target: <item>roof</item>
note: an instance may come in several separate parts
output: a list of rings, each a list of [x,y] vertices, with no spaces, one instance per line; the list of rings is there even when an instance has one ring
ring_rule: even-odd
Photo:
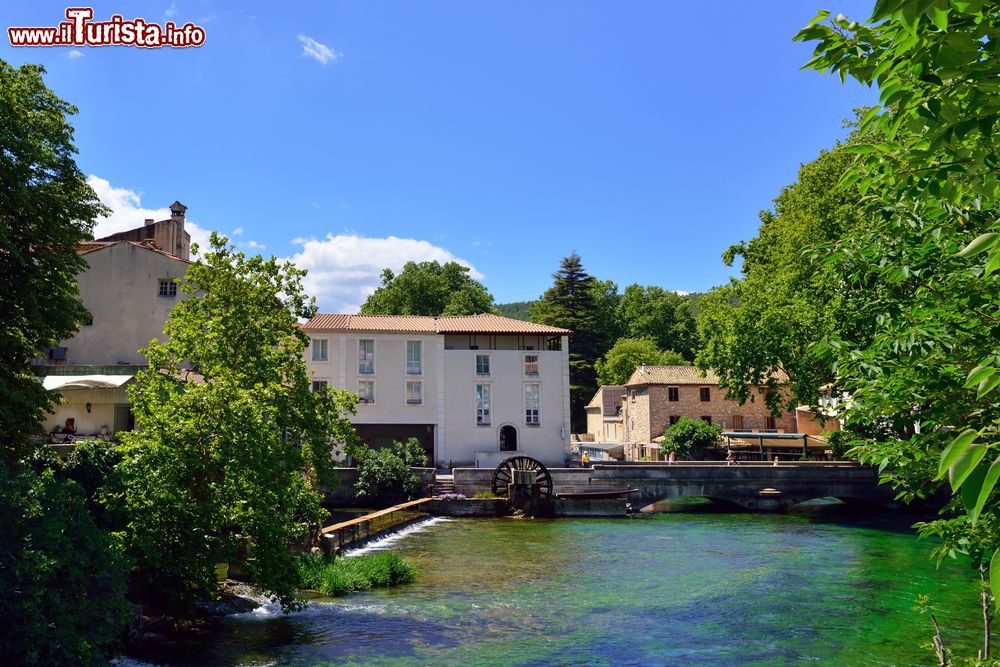
[[[571,330],[531,323],[491,314],[482,314],[470,316],[444,316],[440,317],[414,316],[329,314],[318,314],[302,326],[303,331],[341,331],[438,334],[492,334],[569,335]]]
[[[151,242],[123,241],[87,241],[77,244],[77,254],[84,255],[99,250],[120,244],[127,244],[153,252],[154,252],[172,259],[190,264],[190,261],[161,249]]]
[[[626,386],[659,384],[674,385],[718,385],[718,377],[711,371],[705,373],[695,366],[683,366],[679,365],[665,366],[652,366],[642,365],[636,369],[626,383]]]
[[[621,404],[621,400],[625,392],[625,387],[621,385],[606,385],[599,388],[589,403],[585,406],[587,409],[594,408],[600,408],[604,417],[619,417],[618,410]]]
[[[650,385],[718,385],[720,379],[712,370],[704,371],[695,366],[671,365],[673,366],[639,366],[633,373],[627,382],[625,386]],[[774,376],[778,382],[783,383],[788,381],[787,374],[777,372]]]

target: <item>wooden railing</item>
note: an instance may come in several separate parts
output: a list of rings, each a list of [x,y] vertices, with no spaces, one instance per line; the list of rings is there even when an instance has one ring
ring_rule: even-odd
[[[432,498],[421,498],[384,509],[353,519],[325,527],[320,531],[324,550],[331,552],[336,552],[352,544],[370,539],[390,529],[409,522],[423,515],[416,508],[425,503],[432,501]]]

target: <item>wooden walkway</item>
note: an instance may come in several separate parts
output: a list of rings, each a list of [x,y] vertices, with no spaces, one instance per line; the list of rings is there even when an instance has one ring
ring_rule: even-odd
[[[397,505],[350,520],[327,526],[320,531],[323,547],[328,553],[341,551],[344,547],[376,537],[388,530],[409,522],[422,515],[418,508],[423,504],[432,501],[433,498],[427,497]]]

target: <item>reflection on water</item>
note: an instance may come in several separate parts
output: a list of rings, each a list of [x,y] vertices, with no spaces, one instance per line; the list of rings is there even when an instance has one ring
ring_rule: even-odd
[[[419,580],[408,586],[311,603],[304,611],[285,615],[271,605],[226,621],[223,630],[171,656],[170,665],[354,664],[403,665],[774,665],[811,663],[819,665],[889,665],[928,664],[932,656],[919,646],[929,640],[928,620],[912,609],[917,594],[929,594],[944,610],[938,613],[952,644],[968,652],[976,639],[976,591],[970,568],[949,564],[937,573],[927,555],[929,544],[915,541],[908,519],[892,515],[829,518],[816,511],[805,515],[690,514],[651,515],[625,520],[456,519],[430,523],[397,539],[391,546],[419,568]]]

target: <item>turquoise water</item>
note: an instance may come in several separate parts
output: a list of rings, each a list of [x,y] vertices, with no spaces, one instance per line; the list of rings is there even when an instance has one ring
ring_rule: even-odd
[[[930,595],[949,642],[966,654],[974,653],[978,614],[973,570],[962,564],[948,564],[938,573],[927,557],[929,545],[915,539],[908,519],[892,515],[850,520],[788,515],[717,514],[668,514],[621,520],[553,520],[467,519],[437,520],[390,545],[419,568],[418,581],[408,586],[311,603],[306,610],[285,616],[272,606],[226,620],[223,629],[169,661],[178,665],[320,665],[325,664],[452,665],[931,665],[929,619],[913,609],[917,595]]]

